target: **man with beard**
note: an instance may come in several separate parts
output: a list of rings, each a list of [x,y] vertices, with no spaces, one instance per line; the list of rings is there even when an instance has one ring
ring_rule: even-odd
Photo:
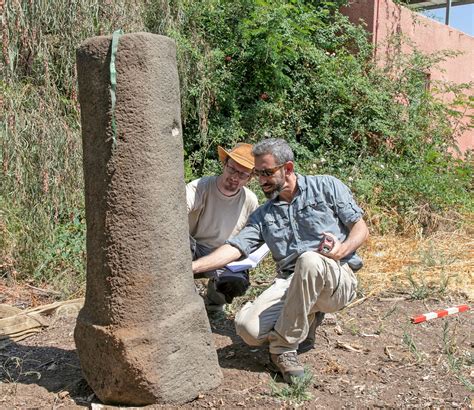
[[[257,196],[245,186],[251,178],[254,165],[254,159],[252,155],[252,145],[242,143],[235,146],[230,152],[218,146],[218,155],[223,165],[223,172],[218,176],[207,176],[190,182],[186,187],[186,191],[190,238],[192,255],[194,259],[207,255],[220,246],[228,239],[234,236],[243,228],[249,216],[258,206]],[[224,269],[212,269],[194,276],[198,278],[209,278],[207,290],[206,307],[209,311],[222,311],[225,303],[231,303],[234,297],[243,295],[249,286],[248,271],[234,272]]]
[[[254,146],[255,167],[254,172],[264,193],[269,200],[255,211],[240,233],[207,257],[196,260],[193,264],[193,272],[200,272],[221,266],[250,253],[264,242],[268,245],[278,268],[277,277],[271,286],[253,301],[246,304],[237,315],[235,321],[236,330],[246,343],[252,346],[269,344],[270,362],[274,370],[281,373],[286,382],[290,383],[296,378],[304,377],[304,370],[297,357],[298,350],[314,341],[314,326],[325,312],[336,312],[355,299],[357,282],[354,272],[362,267],[362,262],[356,251],[368,237],[368,229],[362,218],[363,212],[355,202],[348,187],[339,180],[329,175],[305,176],[294,173],[294,153],[283,139],[266,139]],[[332,245],[322,249],[321,243]]]

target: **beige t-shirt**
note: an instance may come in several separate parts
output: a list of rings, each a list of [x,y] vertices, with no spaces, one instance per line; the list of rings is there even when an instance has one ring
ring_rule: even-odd
[[[186,187],[186,193],[190,235],[199,243],[211,248],[215,248],[220,246],[228,239],[236,235],[245,225],[249,216],[258,206],[258,201],[256,195],[244,186],[237,195],[230,197],[224,195],[217,189],[217,176],[211,176],[201,178],[188,183]]]

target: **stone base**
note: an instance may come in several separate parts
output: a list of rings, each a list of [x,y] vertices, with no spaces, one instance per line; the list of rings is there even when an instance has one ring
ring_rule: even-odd
[[[96,325],[80,314],[75,330],[75,340],[81,347],[78,353],[85,378],[100,400],[105,403],[112,404],[139,405],[166,403],[180,404],[194,399],[200,394],[215,388],[221,383],[222,375],[220,368],[214,365],[217,361],[217,355],[213,346],[209,346],[208,322],[195,320],[205,315],[202,301],[198,299],[198,303],[188,304],[173,315],[159,322],[158,327],[150,328],[154,322],[142,323],[132,328],[120,327],[116,325],[102,326]]]

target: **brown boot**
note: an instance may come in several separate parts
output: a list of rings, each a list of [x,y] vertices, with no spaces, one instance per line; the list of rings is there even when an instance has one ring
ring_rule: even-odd
[[[270,354],[270,363],[272,370],[273,370],[282,374],[283,378],[288,384],[292,384],[294,378],[302,378],[304,375],[304,367],[299,363],[296,351],[290,351],[279,354]]]
[[[316,312],[313,320],[309,329],[307,337],[304,341],[300,343],[298,347],[297,352],[299,354],[305,353],[313,349],[314,349],[316,328],[320,326],[324,318],[325,314],[324,312]]]

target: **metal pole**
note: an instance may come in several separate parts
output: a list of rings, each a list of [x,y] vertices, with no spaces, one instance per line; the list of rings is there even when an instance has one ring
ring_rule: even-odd
[[[447,25],[449,25],[450,20],[450,16],[451,2],[453,0],[446,0],[446,6],[445,23]]]

